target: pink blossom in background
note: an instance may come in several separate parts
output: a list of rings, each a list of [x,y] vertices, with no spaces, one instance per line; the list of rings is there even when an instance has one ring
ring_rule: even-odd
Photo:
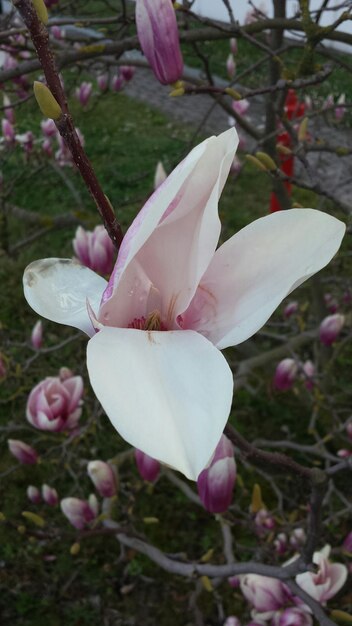
[[[231,80],[235,75],[236,71],[236,63],[234,57],[232,53],[230,53],[227,58],[226,64],[226,68],[228,76]]]
[[[259,613],[273,613],[282,608],[290,597],[287,588],[277,579],[254,574],[240,576],[241,581],[240,585],[242,593],[251,606]],[[272,617],[268,614],[268,618]]]
[[[236,476],[236,465],[234,457],[234,448],[230,440],[224,435],[222,435],[209,465],[200,474],[197,481],[197,487],[200,498],[204,506],[209,512],[216,513],[221,513],[227,510],[231,503]]]
[[[59,377],[47,377],[32,389],[28,398],[26,412],[26,416],[31,425],[40,430],[46,430],[54,432],[59,432],[65,430],[70,430],[76,427],[82,411],[81,407],[83,392],[83,381],[81,376],[72,376],[64,380]]]
[[[96,518],[98,513],[98,504],[95,496],[91,495],[87,501],[73,497],[65,498],[61,500],[60,505],[62,512],[69,521],[76,529],[81,530],[88,524]]]
[[[39,504],[42,500],[40,491],[37,487],[30,485],[29,485],[26,492],[28,498],[31,502],[35,504]]]
[[[4,114],[6,119],[13,125],[15,124],[15,113],[14,108],[11,107],[11,102],[9,97],[5,94],[4,93],[3,98]]]
[[[235,38],[230,38],[229,43],[231,53],[232,53],[235,57],[238,52],[238,46],[237,39]]]
[[[342,545],[343,549],[349,553],[351,553],[352,555],[352,531],[350,531],[347,536],[346,536]]]
[[[283,313],[284,318],[287,319],[288,319],[297,312],[298,312],[299,308],[298,302],[296,301],[290,301],[285,307]]]
[[[141,451],[142,450],[135,449],[134,454],[137,467],[139,473],[143,480],[154,483],[156,481],[160,473],[160,463],[156,460]]]
[[[306,541],[306,533],[304,529],[302,528],[295,528],[290,535],[290,544],[295,550],[299,550],[304,544]]]
[[[345,321],[345,316],[341,314],[333,314],[325,318],[320,325],[319,330],[319,339],[324,345],[329,346],[333,344],[338,338],[344,325]]]
[[[302,368],[302,377],[304,381],[305,387],[310,391],[314,390],[315,385],[316,369],[314,363],[310,360],[308,360],[303,363]]]
[[[279,533],[276,537],[273,543],[275,550],[277,554],[281,555],[285,554],[288,548],[288,539],[286,534],[284,533]]]
[[[15,135],[16,137],[15,129],[13,125],[8,119],[4,118],[1,123],[2,127],[2,134],[4,139],[7,144],[11,144],[15,142]]]
[[[283,359],[277,366],[276,370],[274,375],[273,384],[276,389],[282,391],[286,391],[292,388],[298,371],[298,366],[295,360],[290,358]]]
[[[128,66],[120,66],[119,69],[121,75],[124,81],[128,82],[131,81],[135,73],[136,69],[134,66],[130,66],[126,65]]]
[[[52,157],[53,153],[53,149],[51,140],[48,138],[44,140],[42,144],[42,149],[46,156],[48,157]]]
[[[175,11],[171,0],[136,0],[136,24],[139,41],[143,52],[159,82],[163,84],[170,84],[174,83],[181,78],[183,69],[183,60],[180,47],[178,29]]]
[[[324,101],[322,107],[323,110],[330,110],[334,105],[334,96],[331,94],[329,94]]]
[[[343,459],[346,458],[350,458],[348,457],[352,456],[352,450],[344,449],[339,449],[337,452],[337,456]]]
[[[245,116],[248,110],[250,105],[249,101],[245,99],[240,99],[242,100],[234,101],[232,103],[232,107],[233,109],[238,115]]]
[[[55,25],[54,25],[50,27],[50,32],[54,38],[60,40],[64,38],[64,32],[59,26]]]
[[[32,465],[37,463],[38,459],[38,455],[34,448],[22,441],[9,439],[8,444],[9,450],[14,457],[22,464],[27,464]]]
[[[273,530],[275,528],[276,524],[275,520],[270,512],[268,512],[266,508],[261,508],[256,514],[254,520],[256,531],[259,536],[262,536],[269,531]]]
[[[41,348],[43,339],[43,332],[42,321],[38,320],[34,326],[32,330],[31,337],[31,342],[32,346],[35,350],[39,350]]]
[[[76,98],[84,109],[87,105],[90,99],[92,92],[92,90],[93,86],[91,82],[89,82],[83,81],[80,86],[76,88],[75,93]]]
[[[97,76],[97,84],[100,91],[103,92],[107,91],[109,84],[109,75],[107,72]]]
[[[314,599],[323,605],[338,593],[345,583],[347,578],[347,567],[340,563],[332,563],[329,559],[331,548],[327,544],[323,549],[314,553],[313,558],[313,562],[317,567],[317,572],[305,572],[296,576],[296,583]]]
[[[55,506],[58,504],[59,500],[58,494],[55,488],[53,488],[46,484],[42,484],[42,495],[44,502],[50,506]]]
[[[235,616],[231,616],[227,617],[223,625],[224,626],[241,626],[241,623],[239,619]]]
[[[326,306],[329,311],[329,312],[333,314],[337,312],[338,308],[338,303],[337,299],[333,297],[331,293],[327,293],[325,294],[324,295],[324,301]]]
[[[346,99],[345,94],[341,94],[338,99],[337,101],[337,105],[335,108],[335,114],[336,120],[341,121],[345,115],[346,111]]]
[[[309,613],[298,607],[290,607],[278,612],[272,618],[271,626],[312,626],[313,622],[311,615]]]
[[[79,226],[76,231],[75,237],[73,241],[73,248],[76,255],[80,262],[87,267],[101,274],[110,274],[114,266],[115,254],[115,248],[104,226],[98,225],[91,231],[86,230]]]
[[[121,91],[122,87],[123,89],[124,82],[122,77],[118,74],[117,74],[113,76],[111,80],[111,90],[117,92]]]
[[[80,328],[90,336],[87,352],[88,372],[93,389],[114,426],[129,443],[151,457],[176,469],[195,480],[208,464],[220,439],[231,408],[233,389],[232,372],[219,350],[242,342],[259,330],[284,298],[295,288],[328,263],[339,247],[345,229],[345,225],[328,214],[309,209],[293,209],[266,216],[245,227],[216,250],[221,228],[218,212],[218,201],[232,163],[238,140],[236,131],[231,129],[217,137],[211,137],[195,148],[155,191],[131,225],[122,243],[113,272],[108,283],[93,271],[69,259],[43,259],[30,264],[23,275],[26,299],[37,313],[54,321]]]
[[[50,119],[46,119],[41,121],[41,129],[44,136],[44,137],[48,138],[56,136],[58,132],[55,124],[54,120]]]
[[[161,161],[160,160],[157,164],[154,177],[154,190],[155,190],[166,180],[167,176],[165,170]]]
[[[116,477],[113,468],[107,463],[99,460],[89,461],[87,468],[88,474],[100,496],[107,498],[113,497],[117,492],[117,488]]]

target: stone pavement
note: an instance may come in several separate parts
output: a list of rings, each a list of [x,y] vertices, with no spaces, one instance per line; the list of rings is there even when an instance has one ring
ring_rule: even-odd
[[[170,87],[162,85],[156,80],[148,69],[138,67],[132,81],[126,86],[125,93],[131,97],[159,110],[170,118],[189,125],[193,127],[195,132],[202,125],[203,134],[218,134],[229,127],[228,116],[219,106],[214,106],[214,101],[206,94],[178,97],[169,97]],[[352,155],[342,157],[326,152],[311,152],[308,160],[312,168],[312,172],[317,171],[321,188],[334,196],[342,205],[346,213],[352,214]],[[352,147],[352,130],[348,128],[338,128],[319,123],[315,130],[320,138],[335,146]],[[251,98],[251,104],[248,114],[248,119],[258,128],[263,126],[264,118],[264,97]],[[296,172],[298,176],[303,177],[310,183],[314,182],[298,163]],[[186,67],[185,75],[190,79],[199,77],[199,71]],[[253,140],[246,135],[247,142],[246,146],[248,151],[254,150],[255,144]],[[225,85],[224,81],[217,79],[217,85]]]

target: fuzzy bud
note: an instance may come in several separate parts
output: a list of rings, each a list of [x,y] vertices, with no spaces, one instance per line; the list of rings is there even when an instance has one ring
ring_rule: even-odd
[[[38,455],[36,451],[32,447],[25,443],[19,440],[15,440],[9,439],[8,444],[9,450],[14,457],[22,464],[27,464],[31,465],[36,464],[38,459]]]

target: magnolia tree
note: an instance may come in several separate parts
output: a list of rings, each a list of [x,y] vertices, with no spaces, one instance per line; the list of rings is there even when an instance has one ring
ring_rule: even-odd
[[[342,28],[352,18],[349,2],[341,2],[327,27],[320,22],[332,13],[328,1],[313,11],[306,0],[297,4],[295,17],[286,17],[286,1],[273,0],[273,17],[268,17],[262,7],[249,3],[246,21],[241,25],[228,0],[214,0],[227,9],[228,23],[202,18],[193,11],[193,2],[162,0],[93,4],[88,18],[79,3],[36,0],[13,0],[13,9],[3,17],[0,81],[3,89],[1,159],[4,164],[17,153],[22,169],[52,167],[76,195],[65,170],[76,168],[92,197],[103,221],[90,231],[79,212],[56,215],[45,228],[43,215],[12,204],[11,197],[18,173],[2,178],[3,250],[10,257],[25,248],[31,261],[23,274],[24,298],[38,317],[28,342],[22,344],[7,330],[0,360],[5,405],[17,399],[25,411],[26,420],[18,413],[4,423],[1,434],[8,444],[10,464],[3,476],[29,465],[17,510],[2,514],[3,527],[47,546],[70,534],[72,558],[84,543],[113,537],[123,548],[145,556],[165,571],[185,578],[196,625],[210,623],[202,606],[202,593],[213,593],[212,623],[230,625],[323,626],[351,620],[345,588],[352,549],[352,531],[347,522],[351,510],[352,428],[349,393],[337,376],[348,366],[352,294],[344,274],[350,252],[338,253],[351,211],[339,177],[332,182],[327,165],[350,174],[344,163],[348,155],[349,102],[344,93],[326,93],[326,86],[337,71],[345,73],[346,91],[350,90],[351,60],[330,47],[332,43],[352,44],[352,36]],[[124,234],[119,218],[98,179],[67,103],[74,98],[84,110],[110,91],[120,91],[135,77],[136,70],[150,72],[150,80],[168,87],[161,94],[179,104],[208,96],[210,109],[221,107],[229,117],[228,130],[197,143],[208,113],[194,135],[190,151],[168,177],[160,161],[155,170],[154,191]],[[181,532],[178,550],[163,549],[157,533],[143,532],[122,499],[133,461],[152,502],[164,481],[199,513],[198,535],[209,520],[216,521],[220,538],[195,555]],[[263,215],[223,242],[217,205],[229,174],[239,182],[247,167],[255,180],[264,175],[271,182],[271,197],[263,198]],[[292,410],[304,419],[305,429],[287,428],[265,440],[261,423],[273,419],[258,408],[258,397],[270,394],[277,413],[287,412],[286,395],[296,403]],[[50,258],[50,243],[44,258],[38,260],[30,245],[52,229],[77,227],[72,244],[72,258]],[[251,440],[237,430],[236,393],[246,392],[252,413],[257,412]],[[16,109],[25,108],[33,93],[44,117],[38,132],[16,126]],[[98,429],[107,431],[120,451],[112,458],[85,445]],[[71,351],[71,361],[62,366],[60,351],[83,334],[87,337],[86,370]],[[58,342],[47,337],[41,318],[77,329]],[[48,375],[37,379],[27,396],[15,381],[29,377],[39,362]],[[32,228],[24,240],[12,242],[11,229],[18,219]],[[243,45],[252,47],[258,57],[238,73]],[[292,198],[302,188],[315,208],[302,208]],[[223,59],[222,78],[212,73],[211,53]],[[261,330],[288,295],[310,278],[306,286],[284,302],[277,317]],[[42,484],[32,484],[31,472],[40,464]],[[60,71],[73,69],[67,92]],[[337,254],[323,281],[313,276],[330,263]],[[261,124],[251,112],[253,101],[261,108]],[[195,54],[199,73],[189,71]],[[143,518],[146,524],[158,523],[157,516]],[[112,434],[104,414],[117,431]],[[59,511],[50,518],[49,507]]]

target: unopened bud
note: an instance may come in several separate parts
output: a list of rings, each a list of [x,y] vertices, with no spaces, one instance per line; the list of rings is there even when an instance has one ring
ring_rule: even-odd
[[[256,158],[270,171],[274,171],[277,169],[277,165],[274,161],[267,153],[259,151],[255,153]]]
[[[238,101],[242,99],[242,95],[236,90],[232,88],[226,88],[225,91],[226,94],[230,96],[236,101]]]
[[[32,512],[28,511],[22,511],[22,516],[26,519],[30,521],[34,524],[39,527],[44,527],[45,523],[44,519],[40,516]]]
[[[245,157],[247,161],[251,163],[258,169],[262,171],[267,171],[267,167],[256,157],[252,155],[248,154],[246,154]]]
[[[80,551],[80,544],[77,542],[75,542],[70,548],[70,554],[73,556],[77,556]]]
[[[33,86],[34,94],[38,104],[41,111],[46,117],[56,120],[61,116],[62,112],[60,105],[54,97],[49,88],[45,85],[39,81],[35,81]]]
[[[305,140],[306,138],[308,123],[308,119],[309,118],[305,117],[300,124],[298,131],[298,138],[301,142]]]

